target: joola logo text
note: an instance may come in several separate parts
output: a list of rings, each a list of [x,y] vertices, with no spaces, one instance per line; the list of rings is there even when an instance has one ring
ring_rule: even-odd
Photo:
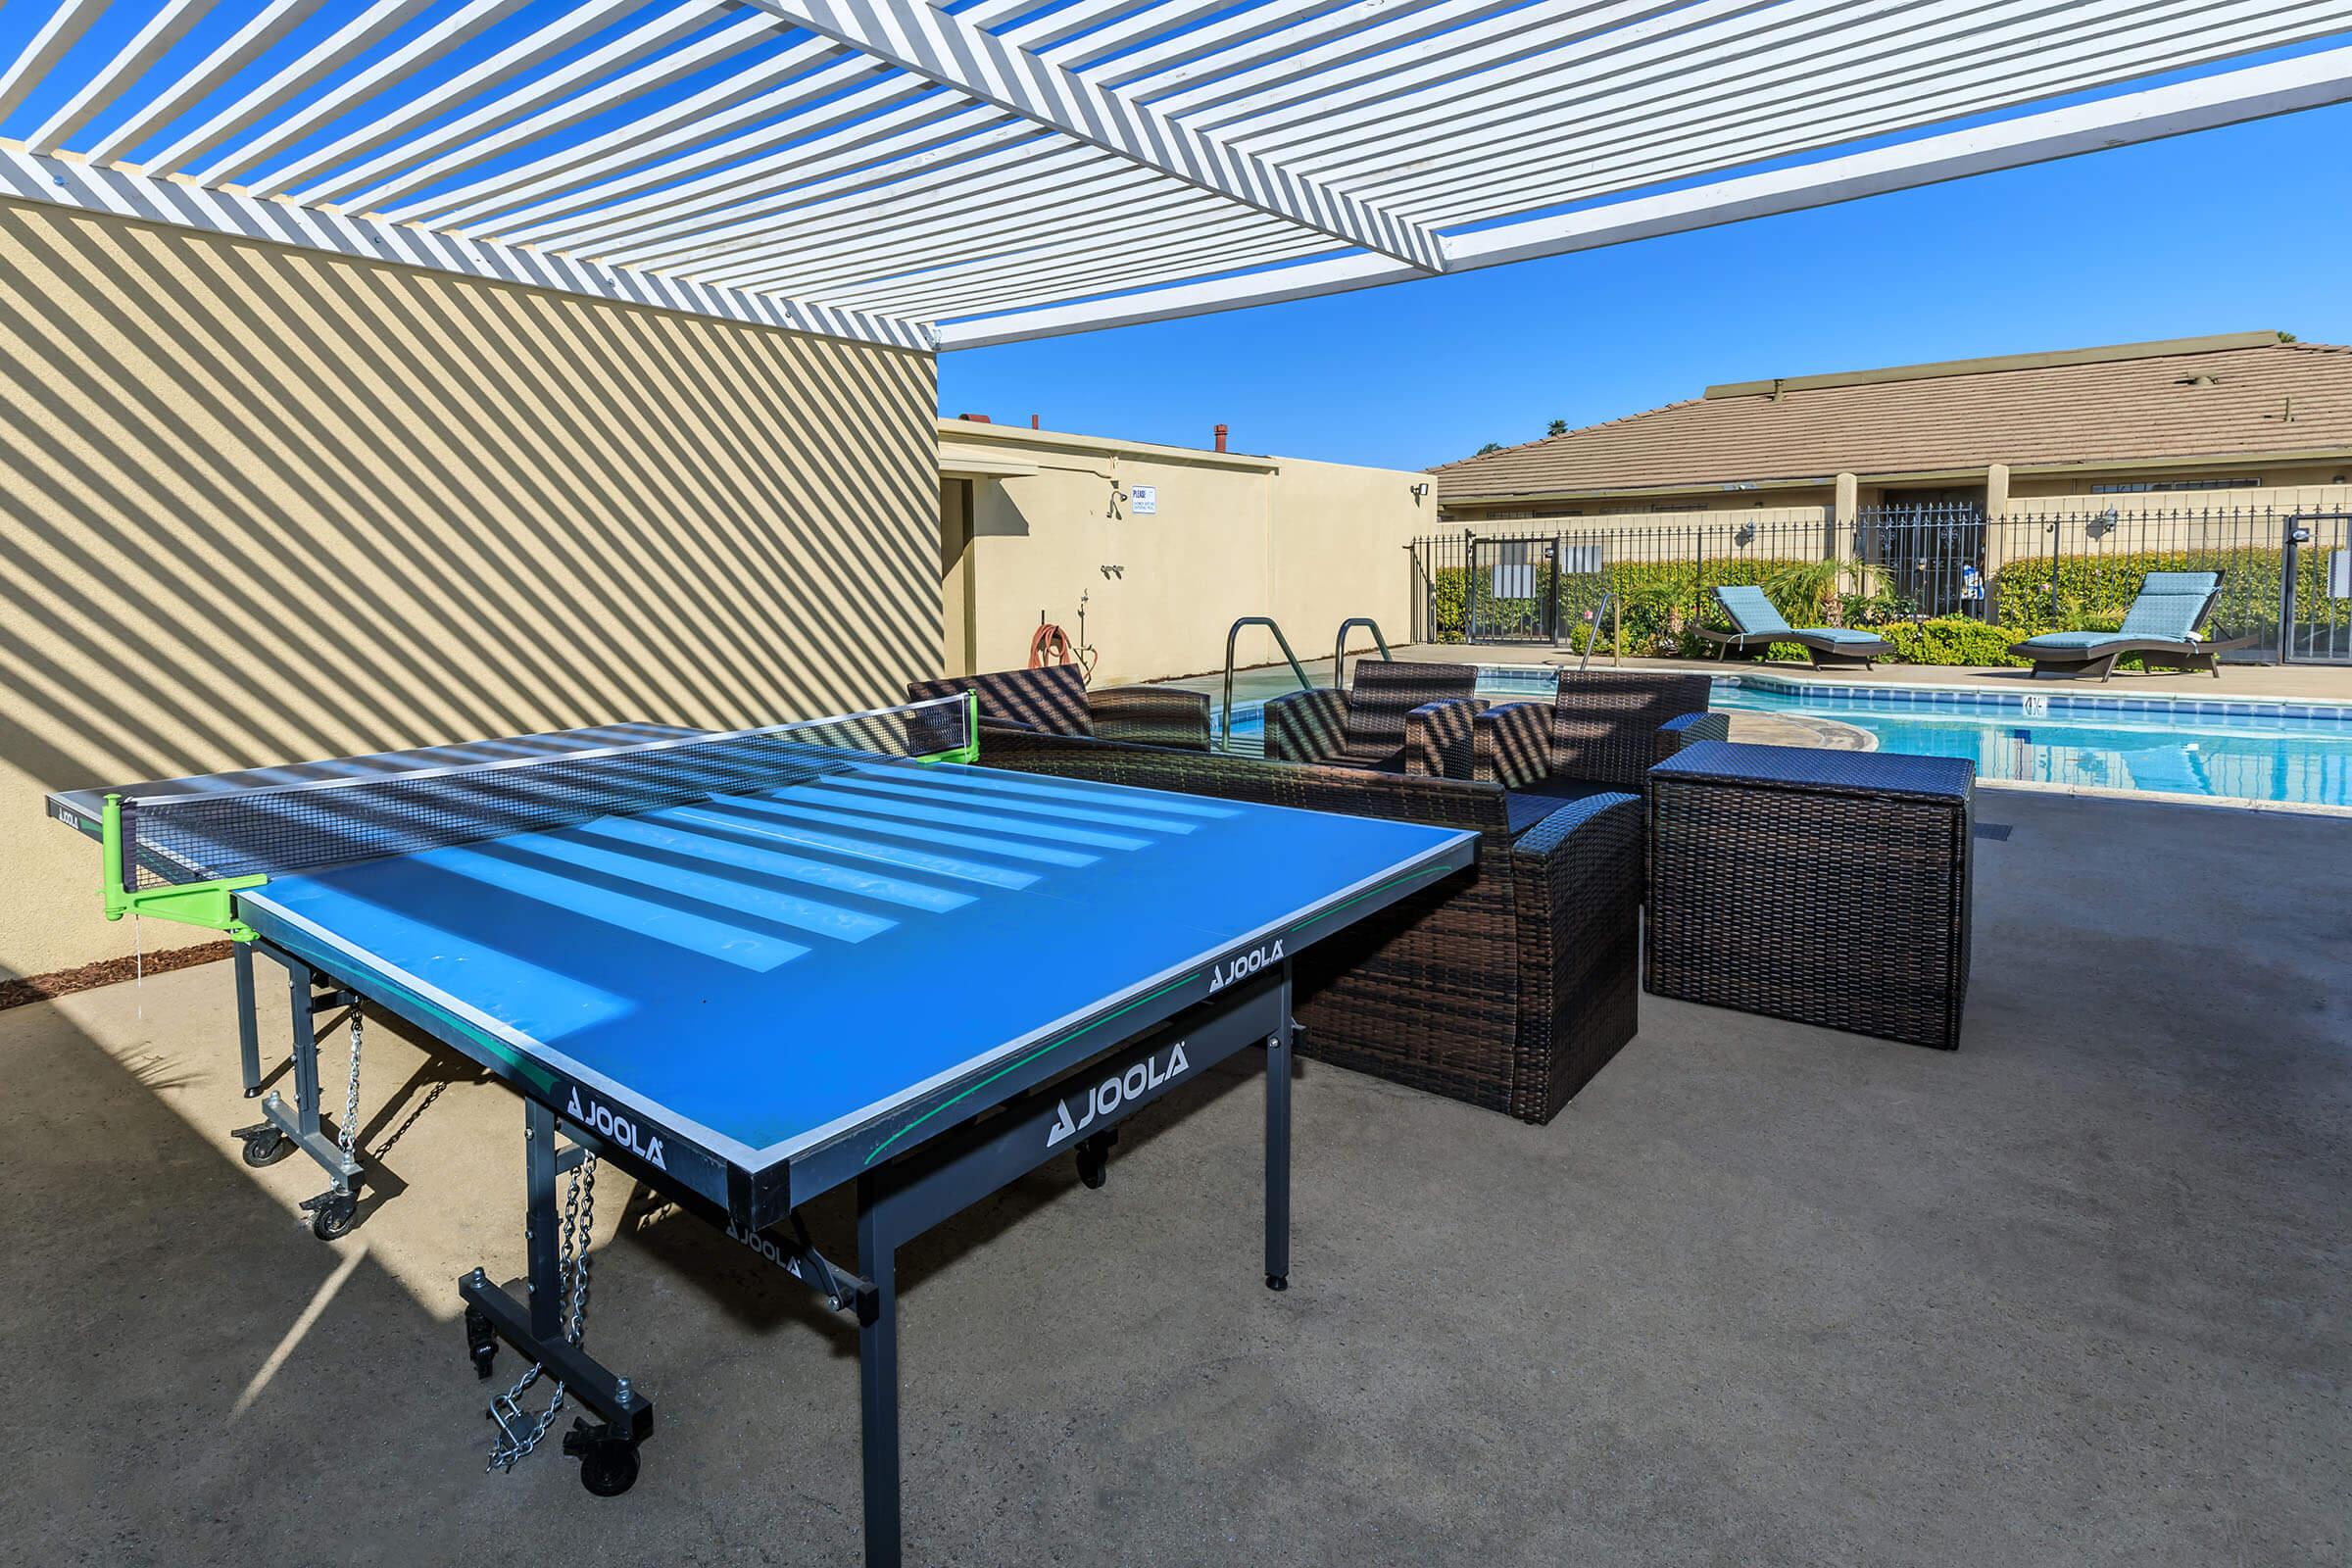
[[[1093,1087],[1082,1098],[1081,1109],[1074,1114],[1068,1098],[1057,1102],[1055,1121],[1049,1131],[1047,1146],[1050,1150],[1082,1133],[1099,1118],[1114,1114],[1118,1108],[1189,1070],[1184,1042],[1178,1041],[1163,1054],[1157,1053]]]
[[[594,1100],[584,1100],[576,1087],[571,1092],[564,1117],[575,1125],[591,1130],[601,1138],[620,1147],[659,1169],[666,1169],[662,1139],[655,1135],[644,1134],[635,1123]]]
[[[1213,968],[1210,990],[1212,994],[1240,980],[1256,973],[1269,963],[1277,961],[1285,956],[1283,942],[1278,940],[1269,947],[1261,947]]]

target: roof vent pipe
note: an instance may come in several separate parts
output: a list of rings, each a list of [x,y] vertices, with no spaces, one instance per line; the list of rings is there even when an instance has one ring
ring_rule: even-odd
[[[1223,454],[1227,452],[1228,426],[1222,422],[1213,426],[1213,448],[1216,453]]]

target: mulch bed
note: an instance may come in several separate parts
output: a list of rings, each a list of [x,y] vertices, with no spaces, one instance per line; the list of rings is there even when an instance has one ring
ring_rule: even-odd
[[[224,958],[230,955],[234,943],[223,940],[146,955],[143,962],[128,956],[102,960],[48,974],[0,980],[0,1010],[132,979],[140,972],[161,974]]]

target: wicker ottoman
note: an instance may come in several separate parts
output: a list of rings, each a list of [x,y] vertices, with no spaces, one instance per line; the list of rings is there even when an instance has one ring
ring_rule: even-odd
[[[1645,987],[1650,993],[1928,1046],[1956,1049],[1969,971],[1973,763],[1954,759],[1708,742],[1690,747],[1648,770],[1647,801],[1650,895]]]

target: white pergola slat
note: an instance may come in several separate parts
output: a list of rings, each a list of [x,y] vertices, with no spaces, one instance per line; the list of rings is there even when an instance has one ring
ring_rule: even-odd
[[[234,74],[246,61],[259,58],[318,10],[325,0],[275,0],[249,19],[237,32],[215,48],[205,59],[87,149],[89,157],[99,162],[119,162]]]
[[[14,112],[44,80],[105,12],[106,0],[76,0],[58,6],[35,32],[26,39],[5,71],[0,71],[0,120]]]
[[[26,140],[35,151],[55,151],[173,47],[212,10],[213,0],[170,0],[105,68],[91,77]]]
[[[935,0],[36,0],[0,9],[0,195],[902,347],[977,346],[1362,288],[1706,226],[2352,100],[2352,0],[979,0],[952,12]]]

